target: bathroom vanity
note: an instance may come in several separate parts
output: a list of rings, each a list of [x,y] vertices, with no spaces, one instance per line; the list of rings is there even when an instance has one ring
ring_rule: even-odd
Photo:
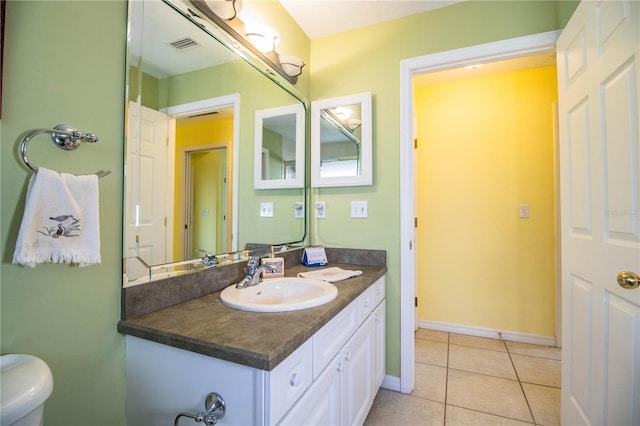
[[[127,423],[131,425],[170,424],[180,412],[203,412],[205,396],[216,391],[226,401],[226,416],[218,423],[224,425],[311,424],[363,424],[384,377],[385,367],[385,267],[380,265],[340,264],[333,263],[329,266],[362,270],[363,275],[335,283],[339,293],[336,299],[324,305],[299,311],[268,313],[240,311],[223,305],[218,291],[132,317],[127,314],[127,300],[123,302],[123,320],[118,324],[119,331],[126,334]],[[286,268],[286,275],[292,276],[309,269],[301,265]],[[182,419],[179,424],[191,424],[194,420]],[[153,283],[159,289],[163,282]]]

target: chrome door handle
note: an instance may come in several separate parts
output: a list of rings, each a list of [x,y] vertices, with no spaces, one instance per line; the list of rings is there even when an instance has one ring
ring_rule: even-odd
[[[617,281],[619,285],[623,288],[631,290],[640,287],[640,276],[634,272],[628,271],[621,271],[617,276]]]

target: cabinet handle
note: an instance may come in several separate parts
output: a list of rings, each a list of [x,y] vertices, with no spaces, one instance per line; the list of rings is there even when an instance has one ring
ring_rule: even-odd
[[[377,314],[375,316],[375,321],[378,321],[376,322],[380,321],[380,316],[381,315]]]
[[[370,304],[368,299],[367,298],[364,302],[364,307],[367,308],[369,307],[369,303]]]
[[[346,352],[344,356],[345,361],[350,361],[352,356],[350,352]]]
[[[299,386],[300,384],[301,379],[300,378],[297,374],[298,373],[293,373],[290,378],[290,385],[293,386]]]
[[[342,363],[338,363],[336,367],[336,371],[340,373],[343,371],[343,367]]]

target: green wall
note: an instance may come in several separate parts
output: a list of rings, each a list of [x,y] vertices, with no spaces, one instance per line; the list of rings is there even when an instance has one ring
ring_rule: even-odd
[[[120,316],[123,142],[123,116],[127,3],[123,1],[8,1],[6,13],[1,141],[1,267],[1,353],[29,353],[42,358],[51,368],[54,378],[54,390],[46,406],[44,422],[49,426],[94,425],[124,425],[125,338],[115,330]],[[85,144],[72,153],[55,148],[46,135],[38,136],[29,143],[29,159],[36,165],[70,173],[89,173],[109,168],[113,173],[100,181],[100,211],[102,264],[85,268],[63,265],[39,265],[34,269],[12,265],[11,260],[23,211],[27,182],[32,173],[23,166],[17,155],[17,146],[26,133],[36,128],[51,127],[61,123],[69,124],[85,132],[93,132],[101,138],[97,144]]]
[[[561,29],[577,2],[531,1],[469,1],[436,10],[311,41],[311,99],[315,100],[368,91],[373,93],[373,186],[363,187],[314,189],[311,195],[311,206],[318,200],[326,201],[326,219],[319,220],[311,219],[310,236],[312,243],[343,247],[381,249],[387,250],[387,374],[398,377],[400,373],[400,152],[399,146],[400,78],[400,60],[463,47]],[[368,200],[368,220],[350,219],[350,204],[351,200]]]
[[[0,267],[1,293],[1,353],[31,353],[48,362],[54,374],[54,392],[47,404],[44,421],[48,425],[124,425],[124,338],[115,330],[120,314],[122,198],[126,9],[125,1],[35,1],[9,0],[7,7],[0,158],[1,188]],[[399,280],[399,63],[400,59],[486,42],[561,28],[575,6],[575,2],[471,2],[310,42],[311,60],[299,84],[304,94],[308,84],[312,100],[371,90],[374,96],[374,186],[368,187],[318,190],[313,196],[327,201],[327,219],[311,224],[314,241],[334,246],[387,249],[389,273],[387,283],[388,323],[387,374],[399,376],[400,287]],[[23,208],[27,181],[32,174],[21,165],[16,153],[21,138],[32,129],[51,126],[64,122],[97,134],[102,141],[70,153],[59,151],[42,135],[31,141],[29,155],[34,164],[77,174],[109,168],[114,173],[100,181],[100,205],[102,265],[82,269],[63,265],[42,265],[32,270],[10,264]],[[353,222],[347,218],[351,199],[369,200],[369,219]],[[285,52],[306,58],[293,47]],[[263,191],[267,199],[272,191]]]

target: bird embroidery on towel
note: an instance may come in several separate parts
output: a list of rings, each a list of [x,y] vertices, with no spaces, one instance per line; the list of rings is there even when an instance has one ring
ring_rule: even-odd
[[[80,235],[72,233],[76,231],[80,232],[80,225],[78,224],[80,220],[76,218],[72,215],[59,215],[61,216],[51,217],[49,219],[59,223],[51,227],[43,226],[46,232],[40,231],[36,231],[44,235],[50,236],[53,238],[59,238],[60,236],[69,237],[75,237]],[[65,222],[68,222],[68,225],[64,225]]]

